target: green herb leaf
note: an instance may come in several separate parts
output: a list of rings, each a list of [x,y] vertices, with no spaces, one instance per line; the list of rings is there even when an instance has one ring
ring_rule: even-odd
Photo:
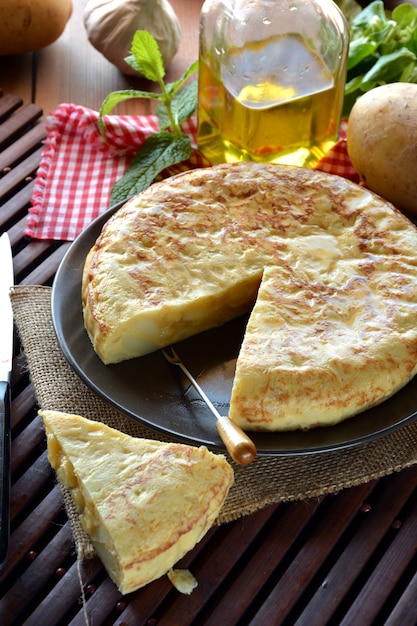
[[[105,115],[109,115],[116,105],[132,98],[146,98],[156,100],[160,100],[160,94],[156,93],[138,90],[123,90],[119,91],[113,92],[107,96],[103,102],[99,112],[98,123],[100,132],[104,139],[106,139],[105,135],[105,131],[103,118]]]
[[[131,55],[124,60],[134,69],[143,75],[146,79],[160,84],[163,80],[165,73],[162,56],[158,44],[152,34],[144,30],[137,30],[134,35],[131,46]]]
[[[167,83],[166,88],[167,92],[173,97],[176,93],[198,69],[199,65],[199,60],[194,61],[178,80],[172,83]]]
[[[189,137],[185,135],[177,137],[167,131],[163,131],[149,136],[144,143],[142,147],[133,160],[131,165],[123,177],[113,185],[111,193],[111,204],[113,205],[130,197],[146,189],[154,180],[158,174],[168,167],[188,159],[191,153],[191,142]]]
[[[417,12],[415,8],[411,5],[407,3],[399,5],[393,9],[392,14],[392,18],[397,24],[400,29],[405,32],[410,31],[410,35],[414,31],[417,25]]]
[[[362,87],[364,90],[368,90],[378,85],[397,81],[405,68],[416,61],[415,55],[406,48],[401,48],[401,49],[391,53],[380,57],[369,71],[364,75],[363,80]]]
[[[174,115],[179,123],[189,118],[194,112],[197,106],[198,86],[197,81],[193,81],[176,93],[171,104]]]
[[[197,89],[198,85],[197,81],[193,81],[184,87],[175,94],[171,102],[172,114],[177,124],[179,124],[192,116],[197,106]],[[158,104],[156,111],[159,121],[160,128],[165,129],[170,127],[171,122],[168,116],[166,108],[163,104]]]
[[[347,84],[346,82],[345,91],[345,97],[346,99],[346,95],[355,94],[359,92],[362,84],[363,78],[364,74],[357,76],[352,79]]]
[[[105,126],[103,117],[109,114],[116,105],[131,98],[142,97],[159,101],[157,108],[160,130],[147,138],[142,147],[135,156],[129,168],[122,178],[113,185],[110,202],[114,204],[144,190],[151,184],[159,173],[170,166],[188,159],[191,153],[191,139],[180,129],[180,124],[192,115],[197,105],[197,81],[185,84],[198,67],[198,61],[194,62],[177,81],[166,85],[163,80],[165,73],[162,56],[155,38],[148,31],[136,31],[132,41],[131,54],[125,61],[149,80],[160,83],[161,93],[133,90],[125,90],[110,93],[104,100],[99,113],[98,126],[105,140]]]
[[[360,12],[352,21],[352,29],[353,33],[359,31],[364,33],[381,30],[381,29],[388,21],[385,11],[384,4],[381,0],[378,0],[371,3]]]
[[[364,37],[358,39],[351,42],[348,64],[348,69],[354,68],[365,59],[374,53],[378,45],[376,42],[371,42]]]
[[[414,63],[404,68],[404,69],[400,77],[399,82],[402,82],[417,83],[417,67]]]

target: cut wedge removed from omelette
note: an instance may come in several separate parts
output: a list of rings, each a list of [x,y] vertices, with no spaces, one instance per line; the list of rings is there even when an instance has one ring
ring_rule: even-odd
[[[40,413],[46,428],[49,461],[61,483],[69,489],[79,512],[81,524],[90,537],[108,573],[123,595],[132,592],[169,572],[177,562],[199,542],[215,522],[233,482],[233,470],[223,455],[211,453],[205,446],[196,447],[175,443],[169,443],[132,437],[101,423],[76,415],[42,409]]]

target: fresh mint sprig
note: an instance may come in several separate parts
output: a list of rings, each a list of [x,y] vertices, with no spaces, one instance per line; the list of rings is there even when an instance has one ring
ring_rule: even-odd
[[[159,124],[159,130],[148,137],[136,155],[127,171],[112,187],[110,200],[112,205],[136,194],[148,187],[162,171],[168,167],[188,159],[191,153],[191,139],[181,130],[181,123],[191,117],[197,107],[197,80],[185,84],[198,68],[198,61],[194,62],[176,82],[164,83],[165,70],[158,44],[152,34],[147,31],[139,30],[134,35],[131,46],[131,54],[124,60],[147,79],[158,84],[160,89],[159,93],[132,89],[112,92],[104,100],[99,113],[98,124],[101,135],[106,139],[104,116],[109,115],[117,104],[133,98],[145,98],[157,101],[156,113]]]

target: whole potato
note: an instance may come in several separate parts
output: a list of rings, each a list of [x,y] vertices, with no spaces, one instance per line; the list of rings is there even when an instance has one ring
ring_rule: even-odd
[[[42,48],[52,43],[61,35],[72,12],[72,0],[0,0],[0,55],[8,55],[24,53]]]
[[[348,153],[353,165],[362,179],[365,186],[392,203],[399,209],[411,215],[417,215],[417,84],[403,83],[393,83],[377,87],[366,93],[357,100],[353,107],[348,121],[347,144]]]

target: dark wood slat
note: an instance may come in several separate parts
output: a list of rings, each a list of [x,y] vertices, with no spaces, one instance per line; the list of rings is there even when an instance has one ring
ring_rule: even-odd
[[[10,193],[24,183],[32,180],[36,173],[43,148],[40,147],[19,163],[19,165],[13,168],[4,176],[0,180],[0,197],[5,196]]]
[[[3,229],[5,224],[13,220],[17,220],[22,211],[25,211],[26,218],[33,192],[34,184],[34,180],[29,182],[9,199],[2,204],[0,212],[0,228]],[[8,229],[12,245],[13,245],[22,238],[26,224],[12,237],[12,230],[22,225],[17,222],[12,227]]]
[[[107,576],[100,585],[87,600],[85,610],[96,626],[103,624],[114,611],[118,602],[123,598],[112,581]],[[85,626],[86,621],[84,609],[80,609],[76,616],[70,621],[68,626]],[[146,623],[142,617],[141,619],[142,623]]]
[[[45,614],[48,615],[48,626],[53,626],[64,623],[68,623],[67,616],[72,613],[80,611],[83,626],[85,626],[85,622],[84,610],[79,608],[82,602],[81,595],[81,591],[80,576],[83,583],[84,588],[87,588],[86,595],[89,596],[88,589],[89,585],[92,585],[95,577],[103,568],[100,560],[97,558],[87,560],[80,564],[74,563],[58,581],[54,587],[42,600],[28,618],[24,621],[23,626],[38,626],[44,623]],[[93,614],[91,624],[97,624]]]
[[[275,519],[276,506],[270,506],[256,514],[229,524],[218,529],[214,529],[203,541],[175,567],[182,568],[188,568],[198,580],[206,580],[206,585],[199,584],[190,596],[185,596],[175,591],[165,577],[153,583],[141,592],[137,593],[115,624],[130,623],[139,612],[145,620],[157,619],[158,624],[172,624],[179,623],[183,626],[193,623],[203,607],[208,603],[212,603],[217,590],[221,587],[223,579],[228,576],[239,561],[244,555],[253,542],[265,532],[265,526]],[[163,600],[168,605],[161,616],[160,606]],[[224,623],[228,623],[227,612],[223,605]]]
[[[31,502],[48,490],[51,483],[55,478],[53,471],[48,461],[46,451],[34,461],[29,469],[12,485],[11,496],[11,508],[10,512],[12,521],[19,514],[30,506]]]
[[[331,619],[334,613],[358,578],[365,569],[366,565],[389,530],[393,521],[401,509],[403,502],[407,500],[415,488],[417,472],[411,472],[410,480],[406,480],[406,474],[394,477],[384,487],[383,493],[376,489],[376,500],[365,514],[358,529],[349,540],[345,548],[329,571],[325,572],[323,582],[317,588],[316,592],[295,623],[298,626],[320,626],[324,622]]]
[[[43,112],[41,108],[34,104],[28,104],[22,106],[1,124],[0,129],[0,146],[9,142],[19,137],[25,127],[29,128],[33,124],[41,117]]]
[[[51,284],[54,276],[64,256],[71,244],[69,241],[68,243],[64,243],[56,250],[51,253],[48,258],[21,280],[19,284],[26,285],[34,285]],[[45,243],[45,251],[49,246]]]
[[[4,625],[13,624],[24,612],[29,603],[42,593],[42,588],[49,582],[55,571],[61,564],[63,560],[62,555],[68,553],[73,544],[72,532],[68,521],[51,540],[47,548],[42,551],[30,565],[11,589],[5,594],[0,602],[0,616]]]
[[[329,499],[326,513],[309,533],[305,541],[284,572],[277,583],[263,603],[250,623],[253,625],[263,623],[267,624],[274,620],[278,623],[286,618],[294,610],[304,591],[330,554],[342,534],[358,511],[362,502],[372,489],[372,482],[353,489],[342,492],[334,500]]]
[[[12,446],[12,471],[14,471],[31,453],[34,447],[39,445],[44,441],[45,435],[42,419],[37,415],[22,433],[13,439]]]
[[[18,396],[13,400],[12,405],[12,430],[16,429],[16,428],[25,417],[32,411],[35,406],[36,402],[36,398],[34,390],[31,384],[28,384]]]
[[[380,613],[380,609],[388,599],[398,580],[417,551],[417,503],[412,512],[403,523],[394,540],[384,552],[377,564],[373,569],[367,581],[362,587],[341,623],[341,626],[349,626],[354,623],[360,623],[364,626],[371,626]],[[374,598],[374,602],[368,603],[367,598]],[[396,484],[398,489],[400,488],[399,479]],[[415,617],[417,622],[417,613]]]
[[[11,93],[6,93],[5,95],[1,94],[0,101],[0,123],[2,122],[10,115],[20,107],[22,106],[23,102],[21,98]]]
[[[42,142],[46,138],[47,134],[44,123],[38,123],[31,129],[7,148],[0,153],[0,175],[4,169],[13,168],[15,164],[21,160],[27,154],[34,151]]]
[[[417,572],[408,585],[401,597],[385,622],[384,626],[415,626],[417,619]]]
[[[43,257],[47,254],[50,249],[50,241],[33,240],[14,256],[14,265],[15,275],[22,274],[26,268],[38,263],[41,264]]]
[[[267,527],[258,528],[258,533],[254,536],[249,535],[250,543],[241,544],[242,526],[247,536],[247,520],[243,520],[235,525],[235,532],[232,538],[228,535],[224,542],[218,544],[205,563],[196,572],[198,578],[199,571],[211,580],[210,594],[212,595],[210,616],[206,617],[203,611],[201,615],[202,599],[198,597],[198,587],[190,598],[178,597],[176,601],[164,614],[160,621],[161,625],[178,622],[185,610],[191,622],[203,620],[205,625],[218,624],[219,619],[229,624],[237,623],[252,601],[267,583],[274,572],[291,549],[294,543],[320,508],[320,500],[312,500],[308,502],[295,503],[294,506],[271,509],[276,512]],[[241,564],[230,580],[223,581],[232,571],[237,562]],[[251,520],[253,524],[258,524],[257,516]],[[216,591],[221,603],[216,603]],[[227,549],[229,554],[226,560],[224,553]],[[225,560],[229,567],[225,571],[224,566]],[[253,545],[256,537],[256,552]],[[248,592],[242,595],[242,588]],[[249,547],[249,554],[244,554]],[[205,589],[203,595],[208,596]]]
[[[28,238],[24,234],[27,224],[27,210],[23,212],[24,216],[19,220],[10,228],[8,230],[9,235],[12,246],[17,245],[19,248],[22,245],[26,246],[28,242]]]
[[[21,524],[12,534],[8,559],[3,570],[0,571],[0,583],[4,584],[8,576],[23,560],[29,551],[34,549],[36,544],[48,531],[56,519],[63,509],[63,502],[60,488],[55,485],[49,492],[45,493],[43,500],[34,508]],[[0,619],[2,615],[2,602],[0,599]],[[21,602],[24,603],[24,599],[20,593]]]

